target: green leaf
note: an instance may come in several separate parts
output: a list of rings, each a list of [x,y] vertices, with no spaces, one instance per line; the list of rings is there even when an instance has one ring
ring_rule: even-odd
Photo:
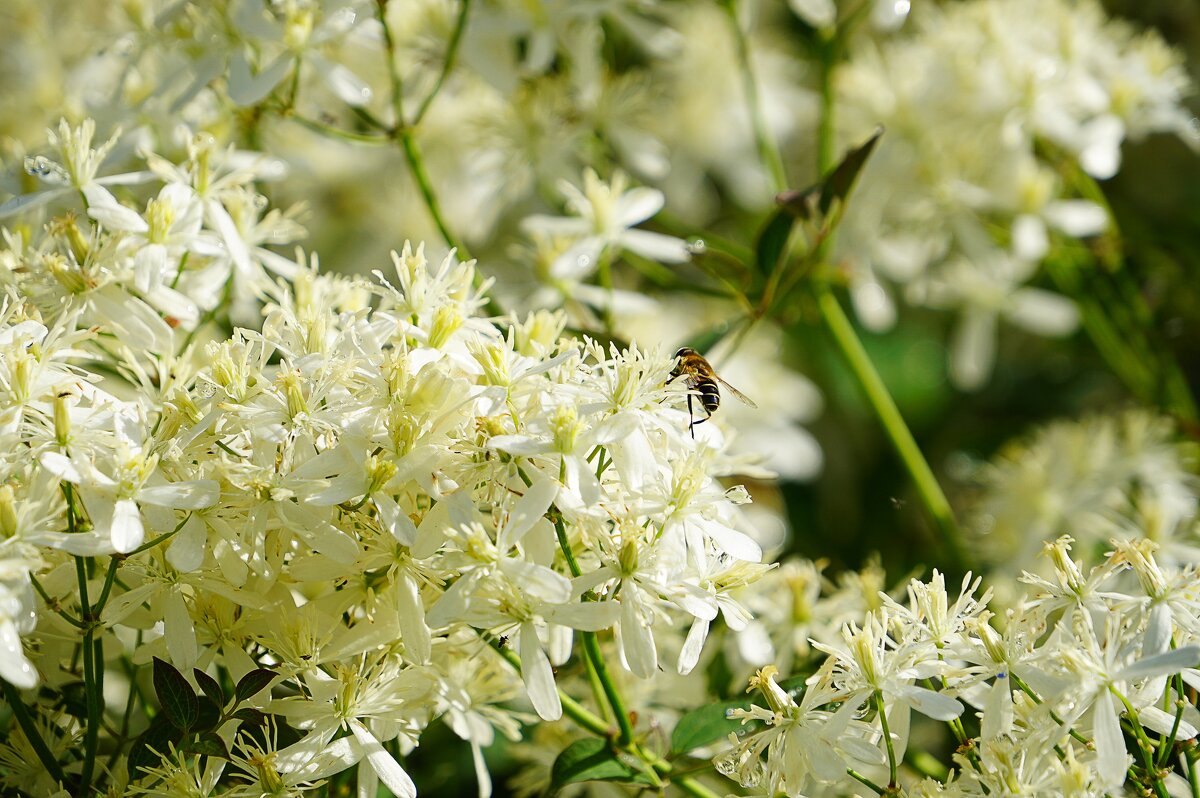
[[[193,673],[197,683],[205,695],[209,697],[219,707],[224,707],[226,700],[223,691],[219,683],[212,677],[198,668],[194,668]]]
[[[213,732],[207,732],[185,742],[179,747],[183,752],[188,753],[229,759],[229,752],[223,740]]]
[[[671,736],[671,750],[676,753],[684,753],[725,738],[731,733],[743,728],[742,721],[727,719],[728,709],[747,709],[751,704],[749,699],[719,703],[701,707],[691,711],[682,716],[675,726]]]
[[[248,699],[267,687],[277,674],[273,670],[263,669],[255,669],[244,675],[239,681],[235,690],[236,697],[239,703]]]
[[[259,725],[266,723],[267,719],[267,714],[257,709],[246,707],[237,710],[232,717],[248,724]]]
[[[586,781],[608,781],[624,783],[634,783],[653,786],[653,782],[648,775],[620,759],[606,740],[598,738],[585,738],[572,743],[558,755],[551,768],[550,793],[554,792],[568,784]]]
[[[862,169],[884,131],[881,126],[866,142],[848,151],[840,163],[817,184],[806,189],[781,192],[776,198],[776,202],[790,215],[801,220],[824,219],[830,212],[836,200],[845,203]]]
[[[755,248],[757,269],[763,277],[769,277],[778,267],[791,233],[796,218],[785,209],[781,208],[772,215],[759,234]]]
[[[182,736],[182,732],[163,713],[153,719],[147,729],[135,739],[128,753],[127,766],[131,776],[135,776],[139,768],[155,766],[161,761],[160,754],[166,754],[170,742],[178,743]]]
[[[875,133],[865,142],[859,146],[850,150],[824,181],[819,206],[822,214],[828,214],[835,200],[846,201],[860,173],[884,131],[882,127],[877,127]]]
[[[202,732],[215,730],[221,722],[221,707],[209,697],[205,696],[199,699],[199,711],[196,719],[190,728],[191,731]]]
[[[172,724],[181,729],[191,729],[199,717],[200,703],[198,698],[184,676],[174,666],[158,657],[153,657],[153,683],[156,694],[166,716]]]

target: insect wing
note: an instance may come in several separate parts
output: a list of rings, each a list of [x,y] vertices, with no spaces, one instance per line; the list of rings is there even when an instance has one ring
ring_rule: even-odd
[[[757,404],[752,400],[720,377],[714,374],[714,376],[720,384],[730,392],[730,394],[749,407],[757,409]]]

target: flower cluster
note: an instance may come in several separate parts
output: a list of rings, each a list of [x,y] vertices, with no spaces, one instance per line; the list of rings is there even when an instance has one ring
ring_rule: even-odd
[[[90,225],[63,216],[36,247],[11,234],[4,279],[10,287],[2,318],[3,418],[3,678],[17,686],[62,689],[79,674],[62,625],[98,617],[97,642],[135,668],[157,656],[180,672],[235,680],[268,665],[282,681],[259,707],[300,737],[282,751],[231,723],[220,730],[232,764],[269,760],[254,776],[302,786],[360,762],[360,786],[377,779],[401,796],[416,790],[391,751],[408,752],[438,717],[475,749],[481,786],[489,782],[480,751],[499,733],[515,736],[517,715],[498,706],[522,692],[542,719],[557,720],[563,712],[553,667],[567,668],[577,636],[610,631],[623,667],[640,679],[658,674],[670,628],[681,621],[690,630],[669,664],[685,674],[696,665],[713,621],[744,624],[749,615],[731,593],[768,568],[739,508],[750,496],[714,479],[737,468],[728,456],[689,435],[684,385],[667,382],[672,363],[666,355],[563,338],[564,316],[543,311],[511,325],[483,320],[474,267],[449,256],[432,268],[419,247],[394,256],[394,273],[372,284],[332,277],[292,264],[286,281],[266,279],[278,256],[253,245],[264,226],[248,186],[254,167],[196,143],[181,166],[151,156],[150,167],[166,184],[142,214],[117,201],[95,174],[107,148],[92,149],[90,125],[57,133],[63,162],[37,162],[82,197]],[[267,301],[261,331],[238,329],[228,339],[192,344],[200,310],[217,301],[206,285]],[[190,779],[217,779],[164,749],[140,790],[167,796]],[[54,726],[54,738],[67,740],[79,730],[69,722]],[[520,675],[489,642],[516,654]],[[30,789],[22,770],[7,786]]]
[[[978,493],[971,502],[970,514],[982,561],[1009,574],[1035,568],[1035,558],[1044,543],[1068,533],[1088,555],[1098,553],[1112,536],[1149,538],[1160,546],[1160,556],[1172,565],[1197,561],[1195,443],[1178,440],[1173,422],[1138,409],[1116,415],[1098,415],[1078,421],[1057,421],[1006,447],[993,460],[977,469]]]
[[[938,572],[928,583],[913,579],[903,604],[882,593],[882,606],[859,623],[847,623],[835,644],[815,644],[827,656],[804,683],[799,698],[779,686],[773,665],[750,681],[764,703],[729,712],[752,730],[730,737],[734,747],[715,758],[716,767],[757,795],[838,795],[868,787],[878,794],[902,786],[921,796],[1100,796],[1119,792],[1131,772],[1135,783],[1184,787],[1183,780],[1170,769],[1177,764],[1189,773],[1188,754],[1175,744],[1195,737],[1200,717],[1186,695],[1197,684],[1200,647],[1195,620],[1200,574],[1194,566],[1171,568],[1158,564],[1152,541],[1118,541],[1103,563],[1088,571],[1070,557],[1070,538],[1062,538],[1045,547],[1054,572],[1050,579],[1030,577],[1025,600],[999,620],[987,609],[991,593],[968,576],[955,598]],[[925,717],[948,723],[959,743],[956,772],[936,780],[899,769],[909,745],[913,711]]]
[[[997,324],[1001,319],[1041,335],[1063,335],[1074,330],[1077,315],[1071,302],[1055,293],[1028,284],[1051,249],[1053,234],[1082,238],[1103,233],[1110,222],[1103,207],[1078,195],[1071,169],[1075,163],[1095,179],[1106,179],[1118,172],[1121,142],[1156,132],[1188,134],[1190,115],[1182,103],[1190,88],[1181,58],[1153,33],[1138,34],[1127,24],[1109,19],[1094,1],[978,0],[923,8],[912,34],[877,45],[866,43],[839,76],[838,87],[847,133],[856,139],[880,123],[888,130],[864,175],[863,184],[839,238],[840,256],[851,265],[855,304],[861,318],[874,328],[888,328],[896,318],[889,285],[899,285],[910,302],[961,313],[951,353],[951,375],[962,388],[979,387],[992,371]]]

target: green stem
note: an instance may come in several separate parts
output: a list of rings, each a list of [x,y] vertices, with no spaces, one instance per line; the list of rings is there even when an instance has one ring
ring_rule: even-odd
[[[1200,779],[1195,765],[1196,761],[1194,754],[1194,750],[1184,750],[1183,757],[1185,762],[1192,798],[1200,798]]]
[[[465,30],[470,4],[470,0],[460,0],[459,12],[447,46],[447,50],[442,67],[432,89],[420,105],[412,122],[412,126],[417,126],[424,117],[430,106],[440,92],[445,81],[456,62],[460,44]]]
[[[954,563],[965,570],[969,562],[961,534],[948,501],[882,379],[873,365],[861,341],[831,290],[823,281],[817,281],[814,286],[820,315],[835,344],[866,396],[870,405],[913,481],[922,503],[935,525]]]
[[[1028,696],[1035,704],[1040,706],[1044,703],[1042,698],[1020,677],[1010,671],[1009,676],[1013,684]],[[1081,744],[1088,747],[1094,747],[1092,741],[1072,728],[1067,728],[1068,732],[1071,737]],[[1052,709],[1047,710],[1053,721],[1061,727],[1067,727],[1066,722]]]
[[[608,669],[595,632],[581,632],[584,652],[595,671],[596,677],[612,710],[620,731],[618,739],[619,745],[628,746],[633,742],[634,730],[623,700]],[[557,539],[573,577],[578,578],[582,573],[568,541],[561,514],[555,512],[553,520]]]
[[[60,784],[64,781],[64,774],[58,762],[37,730],[36,724],[28,709],[21,699],[18,691],[7,681],[0,679],[5,700],[11,708],[14,718],[37,755],[39,760],[54,780]]]
[[[864,775],[851,768],[847,768],[846,772],[849,776],[863,784],[880,795],[884,795],[885,789],[876,784]]]
[[[296,114],[289,114],[291,119],[307,129],[325,136],[355,143],[377,145],[386,145],[390,144],[390,139],[384,136],[350,131]]]
[[[1186,702],[1184,698],[1181,674],[1177,673],[1165,689],[1168,700],[1173,689],[1177,691],[1176,710],[1172,728],[1169,734],[1160,740],[1161,747],[1157,763],[1159,769],[1165,768],[1176,740],[1182,720],[1182,716]]]
[[[1122,702],[1124,706],[1129,719],[1132,730],[1137,740],[1137,747],[1145,769],[1147,778],[1153,779],[1151,785],[1157,798],[1169,798],[1167,790],[1155,767],[1153,747],[1141,724],[1137,711],[1122,693],[1110,684],[1107,689]]]
[[[768,171],[774,191],[778,193],[787,189],[787,179],[781,155],[778,148],[770,135],[762,110],[757,83],[752,69],[748,39],[737,18],[737,0],[727,0],[724,4],[729,15],[745,97],[750,115],[757,149],[761,160]]]
[[[893,742],[891,736],[881,690],[876,690],[873,695],[874,701],[881,726],[881,730],[885,741],[889,768],[889,783],[887,789],[890,790],[896,787],[898,783],[897,772],[898,765]]]

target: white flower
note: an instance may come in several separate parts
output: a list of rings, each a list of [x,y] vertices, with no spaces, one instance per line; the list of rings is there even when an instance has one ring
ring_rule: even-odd
[[[588,169],[584,173],[582,190],[564,181],[559,186],[567,201],[567,207],[577,216],[564,218],[538,215],[529,217],[521,224],[525,232],[574,237],[577,241],[556,259],[551,269],[551,275],[558,279],[579,280],[595,271],[602,258],[618,256],[624,249],[646,258],[664,263],[683,263],[691,258],[685,241],[658,233],[635,229],[635,225],[652,217],[663,207],[665,200],[661,191],[646,187],[627,189],[627,177],[618,171],[607,185],[594,170]]]

